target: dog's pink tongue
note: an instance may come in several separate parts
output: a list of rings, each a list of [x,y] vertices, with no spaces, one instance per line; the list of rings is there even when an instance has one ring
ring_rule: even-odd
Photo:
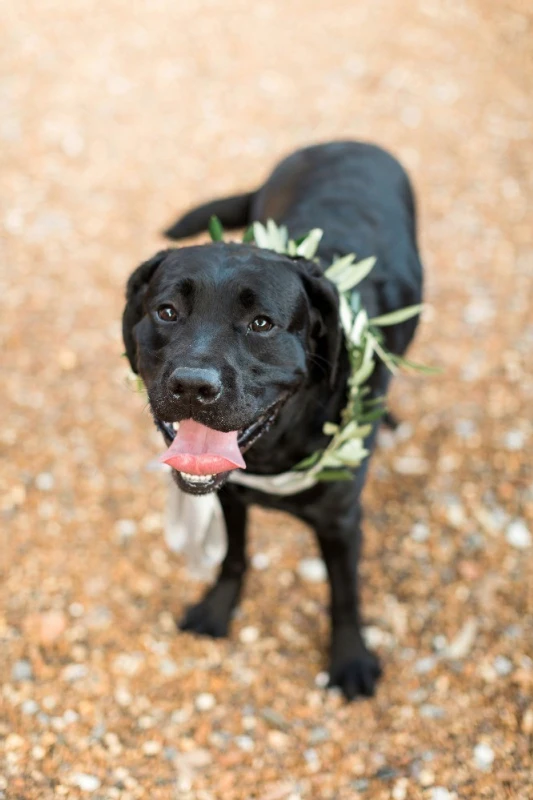
[[[238,468],[247,468],[237,443],[238,431],[226,433],[209,428],[191,419],[181,421],[175,437],[169,449],[158,459],[179,471],[197,475],[215,474]]]

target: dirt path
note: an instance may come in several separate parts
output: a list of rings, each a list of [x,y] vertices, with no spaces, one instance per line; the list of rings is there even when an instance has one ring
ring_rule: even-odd
[[[531,798],[533,715],[533,519],[532,432],[533,189],[532,22],[529,2],[476,0],[266,1],[144,2],[43,0],[2,5],[1,15],[1,242],[2,506],[0,638],[0,759],[0,797],[42,800],[55,797],[237,799],[374,799]],[[278,157],[303,143],[341,137],[372,139],[400,155],[413,176],[419,198],[421,239],[431,307],[412,354],[419,360],[444,366],[439,378],[402,377],[396,384],[392,404],[404,421],[399,441],[383,440],[367,493],[364,603],[370,634],[386,667],[377,699],[348,707],[316,685],[327,643],[325,584],[302,581],[297,564],[314,552],[308,532],[289,518],[255,513],[252,544],[256,557],[231,641],[218,643],[176,635],[171,618],[201,591],[161,539],[164,477],[148,468],[161,446],[139,398],[126,388],[119,325],[125,279],[135,265],[162,244],[156,233],[183,208],[205,197],[252,186],[263,178]]]

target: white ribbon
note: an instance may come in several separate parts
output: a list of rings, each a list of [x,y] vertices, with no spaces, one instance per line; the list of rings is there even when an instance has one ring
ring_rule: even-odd
[[[183,552],[187,559],[191,572],[199,577],[207,577],[223,560],[227,551],[227,531],[220,501],[216,492],[195,496],[182,491],[170,475],[170,481],[167,498],[165,526],[165,539],[168,546],[173,552]],[[237,469],[229,476],[229,481],[270,494],[285,496],[298,493],[314,486],[317,482],[315,477],[306,472],[288,472],[271,476],[264,476],[245,473]]]

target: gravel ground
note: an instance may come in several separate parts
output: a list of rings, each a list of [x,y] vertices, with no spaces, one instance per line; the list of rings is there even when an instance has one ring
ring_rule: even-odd
[[[0,156],[2,164],[2,453],[0,797],[34,800],[62,797],[298,800],[302,798],[433,800],[484,798],[532,798],[533,649],[532,309],[532,21],[529,0],[401,0],[305,2],[222,0],[155,2],[30,0],[2,5]],[[438,377],[400,377],[391,404],[404,421],[396,437],[383,435],[368,487],[363,597],[370,641],[380,653],[386,670],[376,699],[349,705],[323,689],[327,593],[319,568],[300,562],[317,556],[311,538],[300,524],[281,515],[253,514],[253,567],[231,641],[213,642],[176,634],[172,618],[202,591],[179,558],[166,551],[161,531],[165,477],[151,466],[162,445],[139,398],[126,386],[119,327],[125,277],[162,243],[156,231],[192,202],[259,183],[279,156],[304,143],[340,137],[371,139],[399,154],[411,172],[418,192],[429,307],[412,356],[444,368]]]

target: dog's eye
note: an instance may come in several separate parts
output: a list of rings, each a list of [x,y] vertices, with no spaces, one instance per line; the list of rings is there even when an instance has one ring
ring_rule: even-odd
[[[263,316],[258,316],[251,322],[249,326],[249,330],[258,333],[264,333],[270,331],[274,326],[273,322],[267,317]]]
[[[177,320],[177,312],[175,308],[169,304],[160,306],[157,310],[157,314],[160,319],[166,322],[172,322]]]

